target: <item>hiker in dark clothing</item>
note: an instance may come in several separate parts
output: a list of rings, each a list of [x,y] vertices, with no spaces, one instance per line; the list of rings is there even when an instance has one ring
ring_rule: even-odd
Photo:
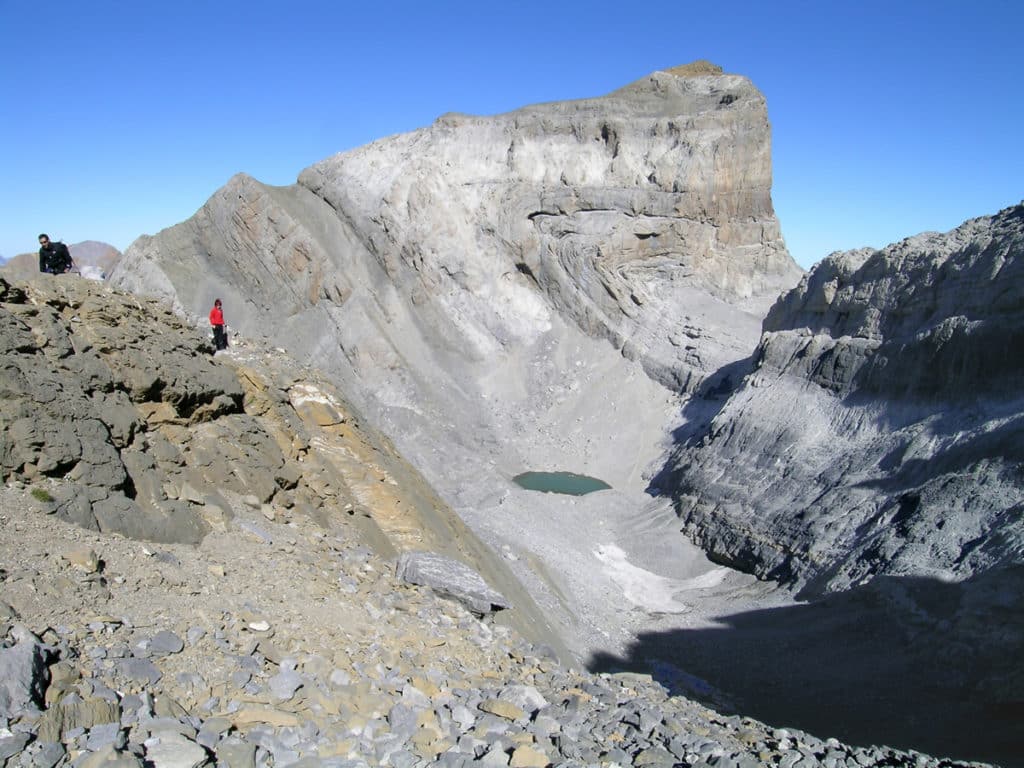
[[[74,263],[67,246],[62,241],[52,242],[46,233],[39,235],[38,240],[40,245],[39,254],[39,268],[41,273],[60,274],[68,272],[73,267]]]

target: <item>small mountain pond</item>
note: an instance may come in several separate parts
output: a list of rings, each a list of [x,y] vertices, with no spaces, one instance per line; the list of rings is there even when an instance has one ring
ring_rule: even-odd
[[[545,472],[531,471],[517,475],[512,479],[515,483],[524,489],[549,493],[555,493],[580,496],[600,490],[611,489],[610,485],[599,479],[592,477],[569,472]]]

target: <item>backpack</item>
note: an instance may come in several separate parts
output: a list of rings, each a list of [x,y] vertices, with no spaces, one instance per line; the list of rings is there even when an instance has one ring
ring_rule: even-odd
[[[54,243],[54,265],[61,272],[66,272],[70,270],[73,262],[69,249],[63,242],[59,241]]]

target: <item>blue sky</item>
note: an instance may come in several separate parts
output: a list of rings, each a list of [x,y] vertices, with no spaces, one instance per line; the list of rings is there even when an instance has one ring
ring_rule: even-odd
[[[1024,3],[995,0],[952,2],[687,2],[418,2],[347,3],[324,0],[179,0],[172,2],[0,0],[0,256],[34,251],[39,231],[69,242],[104,240],[123,250],[140,234],[152,234],[191,216],[231,175],[242,170],[268,184],[292,184],[302,168],[337,152],[429,124],[446,111],[491,115],[538,102],[602,95],[651,72],[704,58],[751,79],[766,95],[773,130],[774,202],[790,252],[805,268],[834,250],[884,245],[924,230],[948,230],[970,217],[991,214],[1024,198],[1024,44]]]

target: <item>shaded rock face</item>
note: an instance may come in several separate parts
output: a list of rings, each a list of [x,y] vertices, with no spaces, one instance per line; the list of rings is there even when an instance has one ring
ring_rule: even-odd
[[[730,396],[704,435],[693,434],[672,459],[680,509],[687,531],[719,559],[765,576],[807,585],[810,591],[837,590],[881,574],[913,574],[956,579],[1020,563],[1024,554],[1024,400],[1019,389],[1024,368],[1024,206],[1014,206],[993,217],[975,219],[948,233],[915,236],[877,252],[865,250],[831,255],[775,304],[765,320],[763,338],[754,356],[754,370]]]
[[[1021,258],[1024,207],[1018,205],[990,218],[971,220],[951,233],[918,235],[879,251],[863,250],[832,256],[774,306],[764,322],[764,330],[773,333],[763,344],[763,356],[769,366],[786,368],[842,395],[860,391],[893,400],[959,401],[981,395],[1004,396],[1018,385],[1024,372],[1022,303],[1024,262]],[[833,346],[819,340],[815,349],[804,351],[807,336],[826,336],[834,341]]]

